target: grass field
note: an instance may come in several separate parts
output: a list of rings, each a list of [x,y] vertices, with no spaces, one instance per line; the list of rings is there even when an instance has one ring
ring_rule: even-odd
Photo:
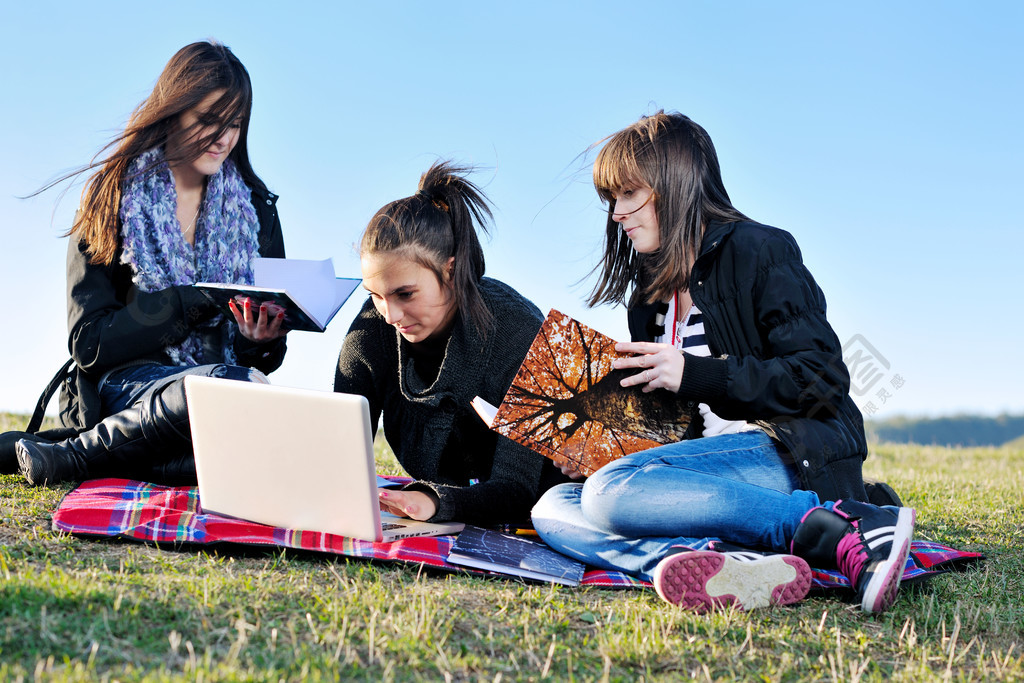
[[[258,680],[535,681],[778,680],[839,681],[1024,680],[1024,449],[959,449],[875,445],[865,473],[889,481],[918,512],[918,537],[985,552],[989,559],[978,568],[903,590],[893,610],[872,618],[837,597],[813,597],[792,608],[696,615],[667,606],[651,591],[582,590],[419,571],[416,567],[383,565],[282,552],[259,554],[174,551],[136,544],[79,539],[51,532],[49,516],[68,487],[32,490],[16,476],[0,476],[0,680]],[[400,472],[388,453],[381,452],[382,472]],[[0,429],[18,428],[20,418],[0,415]]]

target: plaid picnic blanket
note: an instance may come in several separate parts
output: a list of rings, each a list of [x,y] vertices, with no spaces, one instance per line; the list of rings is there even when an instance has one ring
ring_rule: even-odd
[[[144,542],[178,546],[224,544],[298,549],[363,559],[421,564],[446,571],[485,574],[489,572],[449,564],[446,559],[456,536],[415,537],[388,543],[376,543],[323,533],[273,527],[205,512],[201,509],[197,487],[167,487],[132,480],[108,478],[84,482],[65,496],[53,516],[52,525],[55,530],[83,536],[124,538]],[[915,540],[904,573],[904,581],[920,581],[940,573],[961,569],[983,558],[981,553],[960,551],[937,543]],[[620,572],[589,568],[580,585],[617,588],[650,586],[646,582]],[[847,579],[838,572],[815,569],[812,589],[850,589]],[[409,479],[388,477],[401,482]]]

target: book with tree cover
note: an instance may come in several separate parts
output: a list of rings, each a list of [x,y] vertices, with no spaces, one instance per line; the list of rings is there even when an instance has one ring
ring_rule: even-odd
[[[549,313],[500,406],[494,407],[476,396],[472,404],[484,420],[497,432],[587,476],[609,462],[624,455],[680,440],[689,426],[690,416],[685,403],[669,392],[661,390],[645,393],[638,387],[622,388],[619,383],[624,377],[636,374],[636,370],[612,370],[613,359],[630,356],[614,350],[616,341],[553,309]]]
[[[255,285],[203,282],[193,285],[199,290],[228,316],[233,316],[228,305],[233,299],[238,304],[248,297],[255,304],[268,303],[283,307],[285,314],[284,326],[290,330],[323,332],[327,325],[356,288],[361,280],[357,278],[336,278],[331,258],[320,261],[292,259],[256,258],[254,262]]]
[[[562,555],[545,544],[516,535],[467,525],[458,535],[447,558],[449,563],[477,568],[520,577],[572,586],[578,586],[584,574],[585,567],[581,562]]]

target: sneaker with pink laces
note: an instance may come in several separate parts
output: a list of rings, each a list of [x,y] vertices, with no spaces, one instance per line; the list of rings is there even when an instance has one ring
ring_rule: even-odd
[[[820,506],[806,513],[792,540],[792,552],[804,558],[815,567],[824,569],[837,568],[850,582],[851,587],[855,590],[865,612],[878,613],[888,609],[895,601],[910,549],[916,515],[912,508],[880,507],[856,501],[836,501],[831,511]]]
[[[785,605],[797,602],[805,597],[811,585],[811,571],[805,560],[791,555],[762,555],[758,553],[695,551],[681,548],[661,560],[654,570],[653,582],[658,595],[667,602],[700,612],[735,605],[744,611],[772,605]]]

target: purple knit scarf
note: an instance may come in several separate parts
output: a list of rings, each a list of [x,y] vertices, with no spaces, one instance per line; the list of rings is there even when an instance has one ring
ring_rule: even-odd
[[[253,284],[252,260],[258,255],[259,222],[251,199],[251,191],[230,159],[226,160],[217,173],[209,177],[200,213],[196,222],[194,247],[185,240],[181,225],[176,216],[177,195],[171,170],[165,161],[162,148],[158,147],[143,153],[131,163],[123,190],[119,215],[122,222],[123,253],[120,261],[133,269],[133,281],[143,292],[153,292],[177,285],[190,285],[200,281]],[[233,342],[236,329],[234,321],[219,315],[200,325],[190,324],[191,331],[182,341],[165,347],[165,351],[175,365],[195,365],[204,363],[201,327],[222,326],[222,358],[224,362],[234,362]]]

